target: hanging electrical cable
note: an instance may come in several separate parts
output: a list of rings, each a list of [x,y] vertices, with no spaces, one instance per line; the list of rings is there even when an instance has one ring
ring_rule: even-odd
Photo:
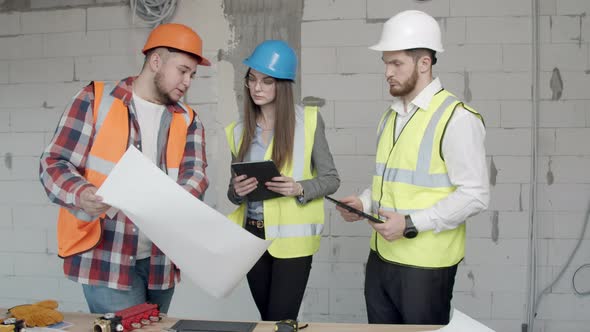
[[[539,294],[536,299],[533,313],[536,315],[540,303],[543,296],[548,293],[557,282],[561,279],[564,274],[566,270],[570,265],[573,259],[581,245],[585,235],[588,224],[590,220],[590,201],[589,203],[584,220],[582,229],[578,238],[575,246],[556,278],[546,287]],[[583,296],[590,295],[590,291],[583,292],[579,292],[576,287],[575,282],[575,277],[579,270],[590,265],[590,264],[584,264],[577,269],[574,273],[572,277],[572,285],[574,290],[576,294]]]
[[[585,268],[590,268],[590,264],[585,264],[577,268],[572,277],[572,286],[574,290],[575,293],[580,296],[586,296],[590,295],[590,291],[586,291],[582,292],[577,289],[575,281],[576,276],[579,271]]]
[[[168,19],[172,17],[176,9],[177,4],[177,0],[130,0],[132,15],[132,22],[135,23],[135,17],[138,16],[144,21],[149,24],[158,25],[164,22]]]

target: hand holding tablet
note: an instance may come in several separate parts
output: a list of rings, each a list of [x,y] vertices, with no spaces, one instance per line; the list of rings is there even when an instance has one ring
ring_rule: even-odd
[[[282,176],[272,160],[264,160],[266,161],[242,162],[234,163],[231,165],[233,172],[237,175],[245,175],[248,177],[253,177],[257,179],[259,185],[253,191],[246,195],[249,201],[260,201],[283,196],[282,194],[269,190],[264,184],[273,178]]]
[[[384,221],[377,218],[373,216],[346,204],[339,201],[329,196],[325,196],[326,200],[327,199],[338,206],[343,208],[352,213],[356,214],[361,217],[365,218],[371,221],[378,223],[384,223]]]

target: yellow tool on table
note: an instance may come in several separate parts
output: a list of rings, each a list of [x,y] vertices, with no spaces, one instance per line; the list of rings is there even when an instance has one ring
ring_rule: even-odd
[[[47,300],[31,304],[19,305],[9,309],[8,311],[11,316],[15,318],[24,320],[26,325],[29,327],[43,327],[63,321],[63,314],[56,310],[58,306],[57,302],[53,300]]]

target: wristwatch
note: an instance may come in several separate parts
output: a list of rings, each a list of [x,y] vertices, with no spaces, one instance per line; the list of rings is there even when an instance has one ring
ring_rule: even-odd
[[[303,204],[304,200],[304,190],[302,185],[300,183],[299,185],[301,186],[301,190],[300,194],[296,196],[296,199],[299,204]]]
[[[418,231],[413,222],[410,216],[411,215],[405,215],[405,228],[403,234],[404,237],[410,239],[414,238],[418,235]]]

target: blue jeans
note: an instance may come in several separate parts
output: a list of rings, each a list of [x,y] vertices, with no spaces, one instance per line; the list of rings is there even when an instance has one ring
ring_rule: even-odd
[[[97,286],[82,284],[83,291],[91,313],[101,314],[118,311],[135,305],[147,302],[153,303],[159,305],[160,312],[167,313],[171,302],[174,291],[174,287],[164,290],[150,290],[147,288],[149,271],[149,258],[145,258],[137,261],[134,269],[131,269],[130,279],[132,280],[132,288],[129,290],[121,290],[109,288],[105,286]]]

